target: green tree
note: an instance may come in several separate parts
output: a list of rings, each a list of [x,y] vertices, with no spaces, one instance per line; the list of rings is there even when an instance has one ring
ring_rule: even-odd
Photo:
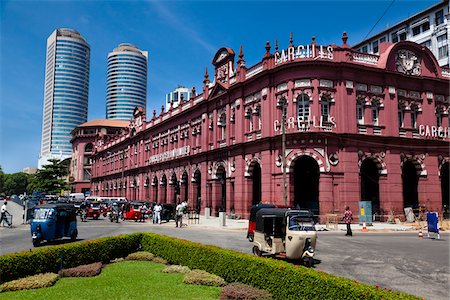
[[[17,195],[25,193],[27,191],[28,179],[28,174],[21,172],[17,172],[19,173],[7,174],[6,178],[4,182],[4,190],[7,195]]]
[[[4,189],[4,185],[5,175],[0,165],[0,195],[4,195],[5,194]]]
[[[68,172],[67,166],[61,164],[59,159],[49,159],[50,164],[44,165],[42,169],[38,170],[32,183],[33,190],[45,191],[50,194],[60,194],[61,190],[66,189],[66,183],[63,177],[67,176]]]

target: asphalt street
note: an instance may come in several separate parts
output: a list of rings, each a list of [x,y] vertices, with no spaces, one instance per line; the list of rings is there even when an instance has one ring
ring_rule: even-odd
[[[449,299],[449,264],[449,243],[450,237],[448,233],[441,233],[441,240],[429,239],[418,239],[416,232],[357,233],[352,237],[346,237],[344,232],[319,232],[316,256],[316,269],[369,284],[413,294],[426,299]],[[191,226],[183,228],[175,228],[173,221],[167,224],[158,225],[128,221],[121,222],[117,224],[102,220],[90,220],[84,223],[78,222],[79,240],[93,239],[104,236],[109,236],[134,232],[153,232],[206,244],[210,244],[251,254],[251,245],[246,238],[246,232],[241,229],[206,228]],[[31,237],[28,225],[17,225],[13,228],[0,228],[0,254],[10,253],[32,249]],[[49,245],[70,242],[66,239],[61,241],[53,242]]]

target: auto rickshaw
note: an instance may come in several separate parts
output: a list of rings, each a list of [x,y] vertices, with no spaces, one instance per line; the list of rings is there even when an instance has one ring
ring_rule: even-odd
[[[101,213],[101,203],[99,202],[88,202],[87,207],[87,217],[91,217],[96,220],[100,217]]]
[[[73,204],[46,204],[35,207],[33,217],[31,221],[31,231],[33,246],[36,247],[40,245],[40,242],[45,240],[49,241],[69,236],[72,241],[76,240],[78,234],[76,216],[76,210]]]
[[[262,208],[256,214],[256,226],[254,234],[253,249],[253,253],[258,256],[266,254],[274,256],[284,256],[290,260],[296,260],[308,267],[312,267],[314,263],[313,257],[316,246],[317,234],[312,213],[307,210],[294,210],[283,208]]]
[[[288,206],[271,204],[259,203],[260,204],[253,205],[250,212],[249,223],[247,233],[247,239],[251,242],[253,242],[254,237],[254,233],[256,225],[256,214],[260,209],[265,208],[289,208]]]
[[[140,202],[132,202],[124,205],[123,209],[123,213],[122,218],[125,220],[135,220],[135,222],[136,222],[142,218],[142,214],[141,211],[143,204]]]

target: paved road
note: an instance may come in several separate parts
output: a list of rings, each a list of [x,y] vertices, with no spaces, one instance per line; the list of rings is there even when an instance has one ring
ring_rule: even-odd
[[[319,232],[316,269],[340,276],[360,281],[366,283],[405,292],[429,299],[449,299],[449,243],[450,237],[448,233],[441,234],[441,240],[419,239],[415,232],[381,233],[359,233],[352,237],[345,237],[343,232]],[[174,227],[174,223],[155,225],[148,223],[122,222],[118,224],[103,220],[91,221],[84,223],[78,222],[80,240],[91,239],[106,236],[142,231],[154,232],[207,244],[211,244],[245,253],[251,253],[251,245],[245,238],[246,233],[242,230],[216,229],[208,229],[192,226],[180,229]],[[29,229],[29,225],[19,225],[12,229],[0,228],[0,254],[10,253],[27,250],[32,247]]]

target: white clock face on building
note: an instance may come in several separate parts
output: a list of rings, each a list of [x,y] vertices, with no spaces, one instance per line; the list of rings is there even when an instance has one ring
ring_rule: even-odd
[[[224,59],[228,54],[226,51],[225,51],[221,52],[221,53],[216,61],[217,62],[218,62]]]

